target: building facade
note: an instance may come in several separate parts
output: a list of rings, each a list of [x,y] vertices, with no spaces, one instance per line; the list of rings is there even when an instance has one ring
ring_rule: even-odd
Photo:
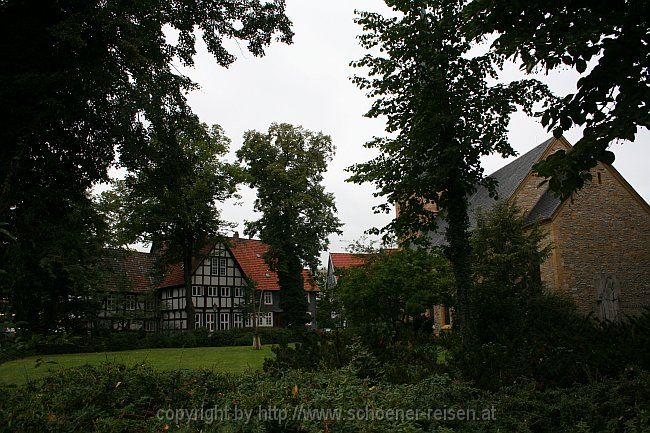
[[[263,258],[269,246],[256,239],[244,239],[237,236],[207,245],[194,260],[192,265],[191,290],[194,313],[193,319],[195,328],[206,328],[210,331],[225,330],[235,328],[253,327],[253,321],[256,316],[259,327],[282,327],[280,301],[281,293],[276,272],[269,269]],[[170,330],[184,330],[188,328],[187,321],[185,288],[182,264],[176,264],[169,267],[160,281],[149,285],[145,294],[152,296],[154,301],[152,318],[124,329],[136,329],[143,326],[147,331]],[[313,319],[307,326],[316,328],[316,296],[318,289],[309,272],[304,269],[303,274],[305,296],[308,303],[308,312]],[[148,307],[145,301],[141,300],[127,305],[143,311]],[[251,301],[249,281],[255,288],[252,294],[255,301]],[[114,292],[107,295],[105,306],[116,293]],[[130,252],[136,255],[146,255],[153,259],[153,254]],[[105,317],[112,318],[108,308]],[[132,297],[132,292],[126,292],[125,296]],[[149,268],[149,274],[153,274],[153,268]]]

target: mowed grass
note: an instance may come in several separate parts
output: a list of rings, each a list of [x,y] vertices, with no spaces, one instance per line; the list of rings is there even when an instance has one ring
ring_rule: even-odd
[[[217,347],[148,349],[112,352],[84,353],[34,356],[6,362],[0,365],[0,385],[21,385],[30,380],[38,379],[58,369],[79,366],[87,364],[94,365],[99,365],[106,362],[130,365],[145,363],[158,370],[191,369],[204,369],[221,372],[240,373],[250,369],[255,370],[261,369],[264,359],[274,357],[270,346],[265,346],[260,350],[254,350],[249,346],[244,347]]]

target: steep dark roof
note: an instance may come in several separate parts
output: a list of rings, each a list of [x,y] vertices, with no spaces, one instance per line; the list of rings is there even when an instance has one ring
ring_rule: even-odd
[[[479,210],[487,211],[491,210],[498,200],[506,200],[510,198],[521,183],[532,169],[533,165],[540,159],[549,145],[553,142],[554,138],[550,138],[488,176],[497,181],[496,192],[497,198],[491,197],[487,188],[483,186],[479,186],[476,191],[469,199],[468,215],[470,220],[470,230],[476,226],[477,214]],[[549,193],[550,197],[545,198],[546,194],[540,198],[540,202],[544,199],[544,203],[538,203],[533,209],[540,205],[536,213],[549,218],[559,203],[558,199],[553,200],[553,196]],[[434,245],[445,245],[445,233],[447,226],[446,220],[438,217],[438,230],[428,233]],[[536,221],[541,218],[537,218],[529,221]]]
[[[561,203],[561,199],[554,195],[550,190],[546,190],[539,200],[530,211],[527,217],[527,223],[532,223],[545,220],[550,218]]]

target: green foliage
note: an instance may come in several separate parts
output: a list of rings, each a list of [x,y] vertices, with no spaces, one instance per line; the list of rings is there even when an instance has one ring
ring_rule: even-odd
[[[261,56],[274,38],[285,43],[291,43],[290,21],[285,15],[285,3],[281,0],[265,2],[257,0],[213,2],[171,0],[162,2],[47,1],[35,9],[31,3],[21,0],[9,0],[0,5],[0,37],[3,55],[0,65],[0,77],[4,85],[0,91],[0,97],[4,103],[1,114],[0,183],[0,218],[5,221],[5,212],[36,188],[60,192],[64,185],[81,192],[97,181],[106,180],[108,167],[113,163],[116,148],[125,164],[137,159],[148,143],[147,124],[159,134],[166,129],[168,115],[189,111],[185,97],[186,92],[196,87],[189,78],[180,74],[173,62],[192,67],[198,32],[219,65],[226,67],[235,61],[235,56],[225,48],[224,41],[233,39],[245,43],[252,55]],[[177,37],[166,37],[170,30]]]
[[[558,137],[573,126],[583,127],[583,136],[569,153],[560,152],[537,164],[535,168],[541,175],[550,178],[549,184],[552,189],[566,197],[584,185],[591,177],[588,171],[600,161],[611,165],[615,155],[607,149],[614,140],[634,140],[639,127],[647,128],[650,123],[648,81],[650,35],[648,31],[647,4],[643,1],[598,1],[561,3],[553,2],[524,2],[474,0],[468,3],[464,13],[466,17],[464,32],[468,37],[482,40],[496,33],[497,37],[492,43],[492,51],[501,62],[507,58],[515,59],[527,73],[571,67],[580,74],[576,91],[561,98],[552,98],[550,107],[540,115],[542,123]]]
[[[335,289],[335,296],[340,303],[342,316],[350,325],[373,324],[383,324],[389,327],[404,326],[421,326],[426,322],[425,313],[435,304],[450,304],[453,291],[453,278],[448,261],[438,252],[430,253],[424,250],[415,250],[404,249],[385,251],[369,256],[365,265],[348,269],[343,272]]]
[[[116,351],[140,349],[159,348],[217,347],[228,346],[249,346],[253,338],[254,329],[246,328],[215,331],[210,333],[204,327],[190,331],[150,333],[133,331],[113,332],[98,335],[93,337],[70,334],[32,335],[28,338],[19,336],[15,341],[6,343],[0,350],[0,362],[12,359],[35,355]],[[267,329],[261,327],[258,332],[263,343],[268,344],[290,343],[296,338],[289,330],[278,328]]]
[[[545,234],[536,226],[528,226],[525,218],[516,206],[500,201],[490,213],[478,213],[477,218],[477,226],[472,234],[473,264],[475,287],[472,303],[476,308],[475,332],[481,341],[498,335],[505,339],[513,337],[507,331],[518,332],[519,319],[514,319],[513,314],[518,314],[522,318],[528,313],[528,305],[542,294],[543,289],[539,268],[550,253],[551,245],[542,246]]]
[[[103,244],[107,236],[107,227],[89,196],[85,194],[68,194],[65,190],[59,195],[46,191],[39,191],[34,202],[25,202],[13,209],[11,228],[17,240],[0,243],[0,261],[5,272],[0,274],[0,298],[8,303],[3,307],[20,333],[43,333],[56,329],[70,332],[83,330],[85,322],[94,320],[99,306],[94,300],[94,295],[101,287]]]
[[[616,325],[601,324],[579,314],[570,299],[544,291],[539,273],[540,266],[550,251],[550,245],[544,245],[544,234],[538,227],[527,225],[525,218],[516,207],[500,202],[491,212],[479,214],[472,239],[474,253],[475,291],[472,298],[473,346],[469,351],[459,345],[453,346],[453,361],[461,370],[464,377],[485,388],[499,388],[526,378],[534,379],[540,387],[568,386],[576,382],[585,382],[591,377],[617,377],[627,367],[650,368],[643,346],[648,342],[644,335],[650,330],[650,314]]]
[[[247,172],[247,183],[258,191],[254,209],[262,214],[259,220],[246,223],[246,233],[253,235],[259,234],[261,240],[270,246],[265,259],[278,274],[279,283],[282,290],[281,305],[284,324],[288,326],[303,325],[311,320],[306,313],[308,305],[304,294],[302,272],[303,264],[315,271],[320,252],[327,249],[329,234],[340,233],[341,224],[337,217],[333,194],[325,192],[322,185],[323,175],[335,151],[330,137],[287,124],[272,124],[267,133],[252,131],[245,132],[243,147],[236,153]]]
[[[144,366],[127,367],[107,364],[101,367],[85,367],[66,370],[25,387],[6,391],[5,398],[0,400],[1,431],[22,432],[44,431],[57,432],[87,431],[116,432],[157,432],[165,430],[183,432],[247,432],[274,431],[314,433],[323,431],[340,432],[370,431],[379,433],[406,432],[569,432],[620,432],[639,433],[647,430],[650,376],[643,372],[631,372],[617,381],[607,380],[577,386],[564,390],[539,390],[525,384],[509,388],[498,393],[487,393],[443,375],[432,376],[414,384],[404,385],[376,384],[357,378],[349,368],[333,371],[291,371],[282,376],[263,374],[232,375],[188,370],[157,372]],[[387,410],[432,410],[445,408],[476,409],[479,420],[469,421],[430,418],[390,420],[385,417]],[[215,412],[205,412],[203,419],[175,421],[155,418],[160,410],[225,408],[253,411],[250,420],[221,420]],[[261,420],[259,408],[275,408],[286,413],[287,420]],[[310,409],[330,410],[319,415],[330,419],[306,417],[302,411]],[[495,420],[480,420],[483,409],[493,410]],[[356,417],[358,410],[369,415],[366,419]],[[384,417],[378,420],[381,409]],[[298,410],[300,417],[292,416]]]
[[[448,256],[453,266],[458,295],[456,325],[460,330],[468,325],[468,305],[472,282],[470,265],[469,224],[467,213],[467,199],[480,184],[493,190],[494,182],[484,176],[480,161],[483,156],[495,153],[507,157],[515,153],[508,142],[507,131],[510,116],[520,104],[527,113],[531,111],[533,102],[545,95],[545,88],[535,80],[508,84],[489,84],[496,76],[496,69],[490,55],[472,56],[470,43],[458,30],[463,24],[461,13],[465,1],[429,0],[401,0],[387,2],[398,17],[386,18],[377,13],[362,12],[356,20],[365,30],[359,41],[364,48],[378,54],[368,54],[351,65],[367,69],[369,77],[355,77],[354,82],[374,100],[369,117],[386,116],[388,137],[376,138],[366,144],[368,148],[379,150],[380,155],[368,162],[353,166],[350,180],[357,183],[373,182],[388,202],[376,207],[377,211],[390,212],[394,204],[399,205],[399,214],[383,231],[387,236],[393,233],[402,241],[427,241],[426,233],[437,228],[437,213],[429,204],[435,204],[447,221]]]
[[[291,42],[292,33],[283,0],[263,2],[257,0],[209,2],[195,1],[131,2],[62,0],[40,2],[37,6],[25,0],[8,0],[0,3],[0,98],[3,102],[0,111],[0,220],[8,224],[18,241],[13,244],[0,243],[0,261],[6,273],[0,284],[0,298],[9,300],[19,328],[37,332],[76,327],[92,313],[93,305],[79,306],[98,280],[95,266],[100,257],[98,249],[105,242],[103,222],[85,193],[98,182],[108,180],[107,172],[119,152],[121,165],[130,168],[141,166],[152,138],[159,140],[176,132],[170,120],[191,114],[184,95],[196,86],[173,66],[174,61],[192,67],[197,30],[220,66],[229,66],[236,58],[222,45],[225,39],[244,41],[253,55],[262,55],[275,36],[282,42]],[[166,37],[171,30],[177,37]]]

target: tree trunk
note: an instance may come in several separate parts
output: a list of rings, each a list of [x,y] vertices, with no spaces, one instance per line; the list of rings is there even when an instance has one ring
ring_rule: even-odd
[[[448,227],[446,233],[446,237],[448,245],[447,253],[453,269],[457,290],[457,309],[454,319],[454,328],[459,330],[464,345],[468,345],[471,328],[471,310],[470,299],[472,284],[471,261],[471,247],[469,235],[469,224],[467,199],[463,189],[455,185],[447,191],[447,219]]]
[[[192,265],[192,260],[193,246],[191,241],[186,241],[183,250],[183,268],[185,288],[185,299],[186,303],[185,308],[187,318],[186,323],[186,330],[193,330],[195,327],[195,311],[193,303],[191,287]]]
[[[254,332],[252,349],[256,350],[260,350],[262,347],[259,333],[258,318],[258,308],[261,308],[261,297],[263,292],[260,292],[260,301],[257,305],[254,291],[252,296],[253,302],[253,326]]]

